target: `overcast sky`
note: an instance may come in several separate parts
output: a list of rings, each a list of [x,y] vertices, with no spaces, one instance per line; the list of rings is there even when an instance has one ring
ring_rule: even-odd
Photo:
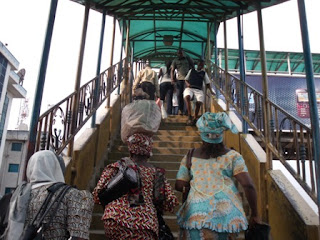
[[[26,68],[24,87],[30,100],[29,113],[32,109],[31,105],[33,101],[35,88],[38,75],[40,62],[50,6],[50,0],[0,0],[0,41],[8,45],[7,47],[20,63],[20,68]],[[69,0],[59,0],[54,28],[42,103],[42,111],[46,110],[48,104],[54,104],[73,92],[77,66],[84,12],[84,7]],[[263,10],[263,18],[266,50],[302,52],[299,18],[296,0],[291,1]],[[95,77],[102,15],[94,11],[90,11],[86,47],[82,75],[83,83]],[[320,53],[320,36],[318,24],[320,23],[320,0],[306,0],[311,50],[315,53]],[[259,50],[259,43],[257,21],[257,14],[255,12],[244,16],[244,49]],[[101,71],[109,66],[112,29],[113,18],[107,16],[105,32],[105,37]],[[236,19],[227,22],[229,48],[238,48],[238,41]],[[115,52],[115,63],[119,60],[120,35],[117,28]],[[12,111],[9,128],[15,129],[17,120],[17,111]],[[218,37],[218,47],[223,47],[223,25],[220,26]],[[29,124],[30,119],[25,123]]]

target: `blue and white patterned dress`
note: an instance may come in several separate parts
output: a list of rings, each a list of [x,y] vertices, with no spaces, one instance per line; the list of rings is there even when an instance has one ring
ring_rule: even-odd
[[[233,176],[243,172],[248,172],[243,158],[238,152],[231,150],[227,153],[217,158],[203,159],[192,156],[192,164],[190,174],[186,166],[186,155],[182,160],[177,176],[177,180],[190,181],[191,188],[187,199],[177,213],[177,218],[179,226],[184,229],[190,230],[195,229],[199,230],[204,229],[209,229],[218,233],[235,233],[247,229],[248,223],[243,208],[241,198],[233,180]]]

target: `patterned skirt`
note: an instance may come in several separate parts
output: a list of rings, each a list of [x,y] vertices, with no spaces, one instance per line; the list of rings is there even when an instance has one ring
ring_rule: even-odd
[[[147,240],[145,239],[152,240],[157,240],[157,235],[153,231],[148,229],[144,230],[132,229],[124,227],[120,225],[115,221],[111,219],[107,219],[105,220],[104,221],[104,227],[106,238],[108,240],[123,240],[127,239],[134,240]]]

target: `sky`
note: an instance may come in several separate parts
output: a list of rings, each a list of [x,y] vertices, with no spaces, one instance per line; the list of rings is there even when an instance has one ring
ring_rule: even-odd
[[[29,110],[31,114],[42,52],[51,0],[0,0],[0,41],[3,42],[20,63],[19,69],[26,68],[26,73],[23,86],[27,91],[27,96],[29,100]],[[61,100],[71,93],[74,89],[84,14],[84,7],[69,0],[59,0],[56,15],[49,59],[43,95],[41,112],[45,111],[49,104],[54,104]],[[275,51],[285,51],[302,52],[302,48],[297,1],[293,0],[285,3],[262,10],[264,28],[265,44],[266,50]],[[82,83],[89,81],[95,76],[97,65],[98,50],[102,18],[101,14],[91,10],[89,16],[89,20],[82,76]],[[320,0],[306,0],[306,6],[308,21],[311,52],[320,54],[320,34],[317,26],[320,21]],[[259,39],[256,12],[243,16],[244,36],[244,48],[250,50],[259,50]],[[101,71],[110,66],[110,54],[113,18],[108,16],[106,20],[105,35]],[[238,48],[238,40],[236,19],[227,21],[228,37],[228,48]],[[114,62],[119,62],[120,44],[120,35],[118,27],[116,33]],[[18,111],[11,111],[9,129],[15,129],[18,117]],[[218,47],[223,48],[223,25],[221,25],[218,34]],[[19,108],[20,101],[15,100],[13,107]],[[25,122],[29,124],[30,119]]]

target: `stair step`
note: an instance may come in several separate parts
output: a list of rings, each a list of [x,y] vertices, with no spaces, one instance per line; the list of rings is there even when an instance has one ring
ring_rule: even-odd
[[[153,138],[153,148],[163,147],[178,148],[182,148],[180,147],[187,148],[191,148],[200,147],[202,143],[201,141],[198,141],[199,139],[191,141],[187,141],[177,140],[178,141],[172,140],[154,140]],[[127,147],[125,146],[127,145],[121,142],[123,141],[117,141],[116,143],[115,141],[114,147],[115,149],[119,146]]]
[[[155,154],[186,154],[190,148],[184,146],[180,148],[173,148],[163,147],[159,147],[153,148],[152,152]],[[128,147],[126,146],[122,146],[122,145],[120,146],[114,146],[113,150],[115,150],[121,152],[128,152]]]
[[[153,155],[150,159],[151,162],[155,161],[157,162],[161,161],[170,162],[180,162],[184,156],[186,154],[165,154],[153,153]],[[124,157],[128,157],[130,153],[126,152],[111,152],[113,153],[109,153],[109,158],[108,162],[111,162],[112,160],[116,160],[116,161]]]
[[[153,136],[154,143],[155,142],[160,141],[165,141],[172,142],[170,141],[178,142],[176,141],[191,142],[202,142],[200,135],[188,136],[179,136],[172,134],[174,135],[161,135],[157,134]]]
[[[173,126],[169,129],[170,128],[164,129],[159,129],[155,135],[155,136],[159,135],[176,136],[199,136],[199,132],[193,127],[188,126],[186,129],[183,129],[175,128],[175,126]]]

